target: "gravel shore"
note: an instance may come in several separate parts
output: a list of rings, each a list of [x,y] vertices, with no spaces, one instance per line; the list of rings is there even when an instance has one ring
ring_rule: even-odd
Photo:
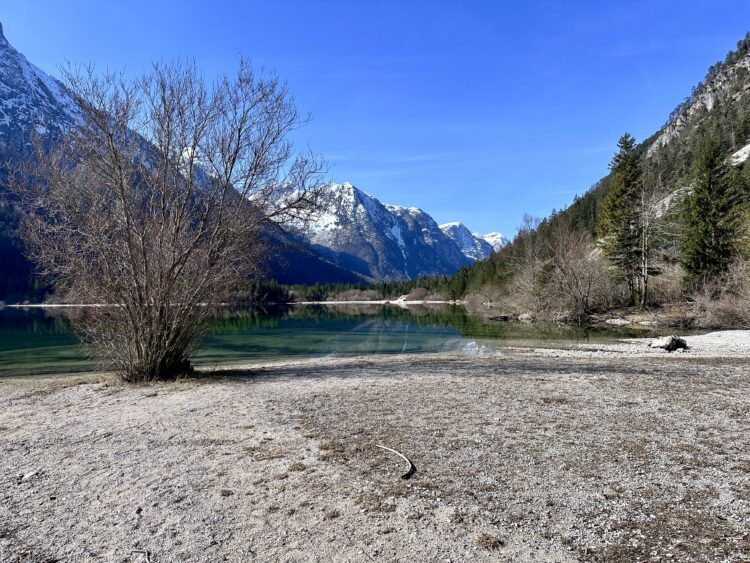
[[[705,358],[700,351],[707,337],[689,337],[690,353],[643,352],[641,357],[566,355],[553,358],[530,353],[485,357],[435,355],[331,359],[209,374],[204,379],[130,388],[104,376],[3,380],[0,401],[0,561],[8,561],[394,561],[747,561],[750,556],[750,378],[745,358]],[[416,464],[417,473],[405,481],[406,463],[377,444],[400,451]]]
[[[577,344],[567,347],[540,348],[530,347],[517,350],[533,355],[551,357],[607,357],[611,358],[632,357],[651,357],[686,354],[690,357],[711,358],[750,358],[750,330],[723,330],[700,335],[696,334],[684,337],[688,345],[688,350],[678,350],[671,353],[657,347],[648,346],[662,339],[656,338],[630,338],[612,342],[586,343]]]

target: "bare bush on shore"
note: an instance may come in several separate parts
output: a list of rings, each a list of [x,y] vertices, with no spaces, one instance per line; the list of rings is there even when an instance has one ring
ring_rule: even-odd
[[[316,205],[321,164],[313,155],[295,155],[287,135],[303,123],[285,86],[275,78],[258,76],[247,62],[241,61],[236,75],[208,84],[192,64],[155,64],[152,71],[131,81],[111,72],[99,76],[93,69],[70,68],[64,72],[66,86],[81,107],[80,121],[52,149],[37,144],[35,158],[14,172],[13,189],[25,203],[24,237],[38,268],[77,302],[108,304],[77,318],[76,325],[106,367],[117,371],[126,382],[142,382],[176,377],[190,371],[189,361],[215,305],[249,275],[257,274],[266,251],[262,227],[266,221],[302,220]]]
[[[678,303],[684,303],[684,288],[683,284],[684,272],[678,263],[673,262],[671,263],[664,263],[661,267],[659,275],[652,277],[648,298],[648,304],[657,306],[665,304]]]
[[[727,272],[719,278],[704,284],[692,295],[694,306],[702,324],[707,327],[738,328],[750,328],[750,261],[739,256],[730,266]]]
[[[544,237],[540,235],[539,229],[541,223],[539,219],[526,214],[514,242],[515,250],[511,258],[511,265],[513,272],[513,293],[508,297],[514,308],[523,311],[540,311],[545,308],[547,296],[546,287],[548,279],[548,269],[550,261],[548,244]]]
[[[415,301],[422,301],[428,298],[430,294],[429,290],[425,288],[414,288],[405,296],[406,300]]]
[[[548,304],[559,303],[563,309],[571,312],[574,317],[580,319],[589,315],[594,311],[607,305],[612,293],[611,281],[608,271],[608,264],[590,236],[575,229],[566,221],[561,220],[554,224],[550,241],[550,258],[552,266],[547,294]]]
[[[580,320],[593,312],[613,305],[622,291],[610,274],[608,264],[591,236],[576,229],[564,218],[543,225],[537,220],[526,216],[514,244],[513,254],[509,258],[511,269],[511,281],[507,285],[507,292],[494,297],[508,312],[513,314],[530,313],[536,318],[550,320],[562,318],[569,320]]]

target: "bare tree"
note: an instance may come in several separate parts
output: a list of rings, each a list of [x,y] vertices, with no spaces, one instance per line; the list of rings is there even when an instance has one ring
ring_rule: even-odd
[[[665,241],[678,238],[674,209],[683,195],[683,190],[670,193],[664,186],[660,174],[650,167],[646,167],[643,174],[643,178],[638,188],[637,208],[635,214],[640,246],[638,254],[639,265],[638,278],[639,305],[641,309],[646,308],[651,298],[651,278],[663,271],[666,262],[665,257]]]
[[[642,310],[646,307],[649,297],[649,284],[653,269],[654,240],[660,217],[659,212],[659,200],[654,191],[649,189],[644,181],[640,181],[638,189],[635,217],[639,236],[639,248],[637,253],[638,265],[637,285],[638,305]]]
[[[549,240],[551,260],[553,267],[548,288],[548,298],[559,304],[565,304],[579,320],[588,315],[607,298],[609,292],[607,266],[602,254],[588,233],[577,231],[566,218],[559,218],[553,225]]]
[[[81,107],[80,120],[53,150],[39,146],[29,165],[16,171],[12,185],[25,203],[24,235],[33,259],[71,298],[79,302],[104,304],[79,318],[76,325],[104,363],[131,383],[176,377],[190,371],[190,356],[195,350],[214,306],[248,276],[257,273],[264,251],[263,224],[268,221],[300,220],[316,205],[321,164],[313,155],[295,156],[288,135],[303,123],[285,86],[275,78],[258,76],[247,62],[241,61],[236,76],[208,84],[192,64],[156,64],[150,73],[129,81],[116,74],[99,75],[92,69],[68,68],[64,73],[65,85]]]
[[[533,311],[540,311],[543,307],[543,303],[545,296],[546,274],[549,263],[549,254],[547,244],[543,233],[540,233],[541,220],[524,213],[523,221],[514,240],[511,262],[514,273],[513,283],[514,293],[524,300],[528,300],[527,304]]]

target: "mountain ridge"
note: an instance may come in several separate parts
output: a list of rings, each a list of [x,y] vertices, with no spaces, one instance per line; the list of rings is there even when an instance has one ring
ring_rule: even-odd
[[[326,210],[321,210],[323,219],[318,233],[309,240],[299,232],[283,233],[272,227],[267,236],[278,246],[278,252],[269,258],[266,270],[269,277],[289,283],[341,282],[356,283],[386,279],[404,279],[426,275],[449,275],[473,261],[473,256],[465,256],[453,240],[444,235],[432,217],[420,209],[384,205],[376,198],[358,189],[356,207],[361,210],[358,216],[349,217],[349,230],[357,235],[361,244],[359,249],[342,235],[334,243],[326,239]],[[39,69],[9,43],[0,24],[0,171],[12,159],[30,152],[29,141],[33,135],[40,135],[48,145],[63,138],[69,127],[81,119],[82,110],[60,81]],[[19,211],[3,186],[0,173],[0,260],[5,266],[0,281],[0,299],[31,294],[36,283],[32,275],[33,267],[23,255],[23,246],[18,235]],[[329,228],[336,223],[328,210]]]
[[[462,222],[450,222],[439,226],[442,231],[450,238],[454,241],[465,256],[475,261],[485,259],[491,255],[494,250],[492,245],[487,241],[471,232]]]
[[[52,77],[33,64],[10,44],[4,34],[0,23],[0,113],[0,149],[24,152],[32,131],[46,137],[51,137],[63,134],[81,115],[80,108],[58,80]]]
[[[308,223],[297,227],[297,232],[315,246],[339,255],[338,264],[343,256],[359,262],[354,271],[373,279],[394,280],[409,279],[425,275],[429,276],[450,275],[463,266],[488,257],[492,251],[492,245],[474,236],[464,226],[465,234],[472,243],[468,245],[458,244],[456,240],[443,230],[431,216],[420,208],[385,204],[377,198],[348,182],[332,183],[324,185],[323,208],[319,214]]]

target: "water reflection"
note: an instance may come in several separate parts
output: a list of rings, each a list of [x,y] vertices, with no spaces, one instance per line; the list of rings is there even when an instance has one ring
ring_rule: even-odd
[[[435,305],[402,307],[358,304],[342,306],[305,306],[246,309],[219,308],[194,360],[197,365],[209,365],[331,355],[342,355],[459,352],[471,355],[496,353],[499,347],[510,343],[576,341],[630,335],[627,331],[604,333],[590,329],[534,324],[486,322],[462,307]],[[36,309],[22,310],[6,308],[0,311],[0,376],[25,374],[60,373],[91,369],[96,366],[85,354],[70,329],[70,319],[77,311],[61,309]]]

